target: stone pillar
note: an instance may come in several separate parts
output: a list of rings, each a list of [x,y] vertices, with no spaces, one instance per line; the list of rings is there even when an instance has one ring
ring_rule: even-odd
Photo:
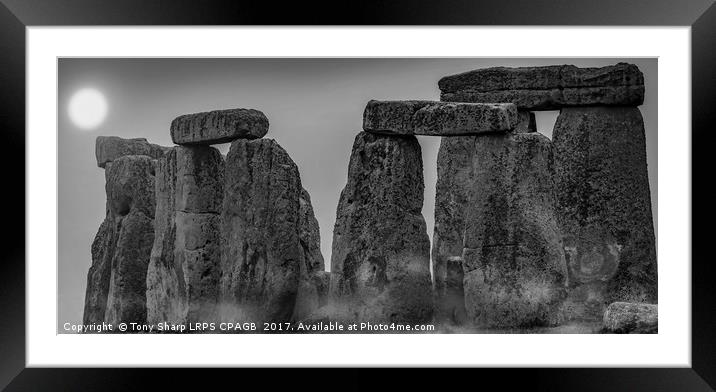
[[[570,275],[570,302],[572,317],[600,318],[607,304],[614,301],[635,302],[657,302],[657,265],[646,157],[646,146],[643,119],[637,107],[596,107],[562,108],[554,128],[555,163],[558,216],[565,239]]]
[[[346,310],[354,320],[406,323],[425,323],[431,321],[432,307],[429,256],[430,245],[424,220],[421,213],[424,191],[421,150],[415,136],[385,136],[362,132],[356,136],[351,155],[347,183],[340,196],[333,239],[331,265],[331,301],[337,307]]]
[[[224,201],[221,212],[221,291],[220,302],[222,319],[227,321],[280,322],[289,322],[293,314],[303,265],[308,272],[299,232],[300,220],[300,198],[302,190],[298,169],[285,150],[272,139],[245,140],[240,139],[233,142],[226,160],[226,171]],[[311,268],[317,268],[315,259]]]
[[[109,283],[104,321],[114,325],[124,322],[144,323],[146,319],[146,276],[153,239],[154,210],[155,206],[154,183],[155,161],[148,156],[126,156],[117,159],[106,168],[107,182],[106,186],[110,213],[118,227],[117,238],[111,265],[111,275]]]
[[[224,163],[220,152],[209,146],[176,146],[158,163],[157,178],[157,209],[156,236],[147,278],[147,300],[150,323],[161,323],[182,324],[213,321],[217,318],[215,308],[218,296],[219,272],[219,243],[220,213],[223,197],[223,183]]]
[[[121,322],[131,322],[142,323],[146,322],[145,279],[153,238],[153,227],[155,207],[154,177],[155,171],[155,157],[160,157],[166,149],[160,146],[150,144],[144,139],[127,139],[99,136],[96,145],[97,165],[105,169],[107,203],[106,216],[92,244],[92,264],[88,273],[83,322],[87,324],[107,322],[115,325]]]
[[[480,137],[472,156],[473,176],[465,211],[464,262],[464,278],[465,304],[469,320],[477,327],[527,327],[557,324],[560,320],[561,303],[565,295],[565,261],[555,217],[552,172],[552,153],[550,141],[539,133],[507,133]]]
[[[463,241],[465,226],[465,209],[467,204],[469,191],[473,182],[472,177],[472,157],[475,151],[476,136],[465,136],[461,137],[442,137],[437,160],[437,174],[435,212],[435,221],[432,250],[432,262],[436,310],[436,314],[439,319],[448,319],[453,309],[449,299],[445,297],[448,261],[452,259],[462,260],[462,255],[464,246]]]
[[[606,300],[655,300],[656,268],[652,224],[644,156],[643,125],[636,106],[644,102],[644,78],[636,65],[620,63],[616,65],[596,68],[580,68],[569,65],[512,68],[498,67],[479,69],[445,77],[440,80],[441,100],[451,102],[513,102],[520,111],[520,123],[513,132],[525,132],[533,129],[527,116],[531,110],[562,110],[554,131],[556,202],[560,230],[569,266],[567,282],[572,288],[563,313],[566,317],[580,317],[590,313],[600,318]],[[440,185],[449,183],[440,178],[440,173],[470,173],[466,166],[454,167],[454,162],[465,162],[467,155],[457,158],[457,154],[471,154],[465,149],[450,148],[455,145],[470,143],[450,140],[442,142],[440,157],[451,151],[450,160],[438,159],[438,192],[436,196],[436,233],[441,234],[447,230],[441,226],[456,221],[458,231],[461,223],[454,218],[465,204],[465,189],[458,184]],[[455,246],[444,246],[445,237],[436,235],[433,258],[439,269],[442,259],[453,255]],[[466,297],[471,295],[468,283],[470,259],[466,256],[465,286]],[[633,129],[639,136],[632,135],[629,142],[624,141],[625,128]],[[475,136],[476,144],[484,148],[489,138]],[[618,154],[628,150],[633,154],[627,158]],[[473,174],[461,176],[478,183]],[[449,204],[450,209],[438,207]],[[626,256],[630,261],[623,265]],[[638,225],[644,229],[633,230]],[[451,243],[457,243],[453,235]]]

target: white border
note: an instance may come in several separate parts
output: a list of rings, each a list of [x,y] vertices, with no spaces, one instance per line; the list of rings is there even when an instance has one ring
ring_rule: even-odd
[[[496,28],[492,27],[426,28],[303,28],[274,27],[230,28],[81,28],[31,27],[27,29],[27,221],[27,366],[194,366],[275,365],[419,365],[540,366],[691,366],[690,268],[690,188],[690,28]],[[57,175],[57,87],[56,58],[68,56],[150,57],[415,57],[658,57],[659,233],[667,240],[658,242],[660,326],[658,335],[89,335],[56,334],[57,296]]]

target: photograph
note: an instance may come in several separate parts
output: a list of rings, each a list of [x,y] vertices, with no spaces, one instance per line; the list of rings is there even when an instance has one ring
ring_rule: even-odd
[[[0,128],[3,132],[5,247],[0,269],[0,391],[115,391],[186,388],[215,389],[255,382],[273,389],[438,390],[495,384],[503,390],[590,391],[715,391],[716,373],[715,264],[701,254],[713,221],[707,202],[716,94],[716,6],[712,0],[499,1],[362,1],[333,6],[303,2],[116,0],[0,0]]]
[[[657,268],[658,214],[658,57],[621,58],[483,57],[58,57],[57,62],[57,242],[57,334],[657,334],[659,293]]]

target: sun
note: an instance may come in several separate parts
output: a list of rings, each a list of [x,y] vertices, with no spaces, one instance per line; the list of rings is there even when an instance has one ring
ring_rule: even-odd
[[[107,114],[108,109],[106,100],[103,94],[95,88],[83,88],[74,93],[69,102],[68,109],[69,117],[74,125],[83,130],[92,130],[102,124]]]

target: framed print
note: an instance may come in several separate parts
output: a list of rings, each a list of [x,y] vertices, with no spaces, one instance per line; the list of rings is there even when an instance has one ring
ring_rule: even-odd
[[[679,8],[665,2],[572,6],[558,9],[548,2],[489,4],[419,4],[360,4],[333,16],[290,7],[277,14],[250,3],[164,3],[7,1],[2,5],[3,123],[12,154],[5,154],[9,184],[24,184],[7,192],[11,225],[3,264],[2,384],[11,390],[92,388],[102,378],[121,386],[138,370],[97,368],[212,367],[510,367],[529,376],[514,377],[480,368],[478,377],[524,380],[548,389],[710,389],[714,384],[712,266],[692,250],[703,233],[692,224],[705,221],[693,188],[706,165],[693,161],[713,120],[715,8],[707,0]],[[365,377],[357,370],[342,370],[346,377]]]

